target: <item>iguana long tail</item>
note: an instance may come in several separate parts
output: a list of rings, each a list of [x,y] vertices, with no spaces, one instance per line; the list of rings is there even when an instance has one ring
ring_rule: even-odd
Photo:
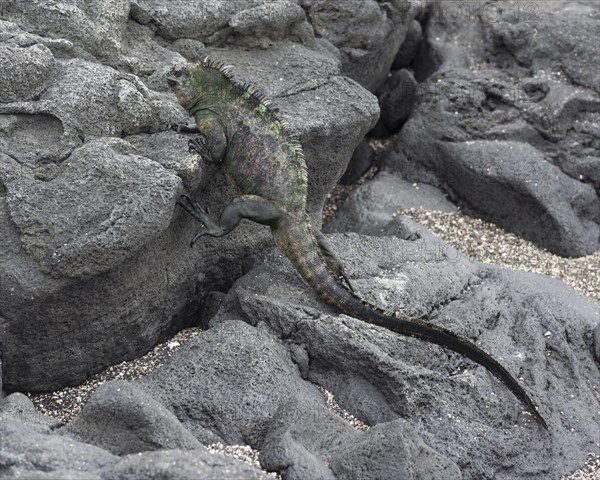
[[[318,245],[308,219],[304,221],[285,221],[273,230],[275,240],[279,247],[289,258],[302,277],[317,293],[324,302],[335,307],[345,314],[403,335],[413,337],[445,347],[466,357],[483,366],[508,387],[511,391],[525,406],[527,410],[541,426],[547,429],[547,424],[537,410],[535,405],[518,381],[497,361],[475,344],[438,325],[402,316],[396,312],[387,312],[366,302],[341,285],[339,281],[327,270],[325,262],[320,253]]]

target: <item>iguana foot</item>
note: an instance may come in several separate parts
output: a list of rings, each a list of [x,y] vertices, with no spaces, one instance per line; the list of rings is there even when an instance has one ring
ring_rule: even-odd
[[[213,160],[207,146],[206,138],[202,135],[196,137],[189,140],[188,143],[188,150],[191,152],[195,151],[197,153],[202,157],[202,159],[211,163],[220,163]]]
[[[194,236],[189,247],[193,247],[194,243],[203,235],[221,236],[220,234],[222,230],[218,223],[211,218],[209,209],[201,206],[196,202],[192,201],[187,195],[181,195],[177,203],[179,205],[187,212],[204,226],[204,229]]]

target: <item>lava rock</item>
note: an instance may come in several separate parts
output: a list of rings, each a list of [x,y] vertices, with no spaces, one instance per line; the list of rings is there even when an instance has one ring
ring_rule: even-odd
[[[414,208],[450,212],[458,210],[444,195],[441,190],[431,185],[407,182],[397,175],[385,172],[381,172],[370,181],[356,189],[352,193],[339,208],[335,215],[324,227],[325,232],[346,232],[351,231],[367,235],[381,235],[382,229],[397,216],[400,210]]]
[[[302,380],[297,368],[291,361],[289,352],[279,340],[262,328],[256,328],[239,321],[224,321],[224,322],[188,342],[173,356],[148,376],[134,383],[171,410],[181,422],[202,443],[207,444],[219,441],[228,444],[247,444],[256,448],[261,444],[274,414],[280,405],[294,398],[307,402],[324,402],[323,397],[314,386]]]
[[[118,457],[100,448],[75,441],[58,435],[39,432],[29,425],[12,419],[4,419],[0,424],[0,463],[2,470],[8,477],[34,479],[96,480],[101,477],[95,472],[117,461]]]
[[[129,382],[121,381],[111,381],[102,385],[91,397],[82,410],[60,433],[86,443],[92,444],[119,456],[159,449],[173,449],[190,450],[199,449],[203,446],[186,430],[172,413],[150,396]]]
[[[281,472],[287,480],[315,479],[330,480],[336,479],[359,480],[363,479],[380,480],[395,478],[419,478],[448,479],[461,478],[460,471],[450,460],[438,454],[425,444],[414,430],[402,420],[379,424],[365,432],[356,431],[350,424],[320,405],[307,406],[292,402],[281,407],[275,416],[261,452],[261,461],[267,468]]]
[[[9,102],[19,100],[27,100],[39,94],[53,79],[56,63],[51,51],[45,45],[35,45],[25,48],[0,45],[0,102]]]
[[[170,480],[226,479],[245,480],[267,480],[271,477],[259,470],[225,455],[209,453],[206,449],[189,451],[171,450],[163,450],[129,455],[122,457],[120,461],[101,470],[102,478],[114,479],[143,480],[151,478],[158,478]]]
[[[341,178],[340,177],[339,183],[343,185],[351,185],[357,182],[371,167],[375,159],[375,151],[369,144],[367,141],[362,141],[357,147],[354,152],[346,170]]]
[[[600,364],[600,325],[594,329],[593,334],[593,351],[596,359]]]
[[[408,70],[404,70],[394,71],[380,88],[377,93],[381,110],[381,114],[380,119],[376,125],[370,133],[370,135],[378,138],[385,138],[398,131],[401,127],[409,118],[417,99],[417,83],[412,74]]]
[[[269,252],[246,276],[242,277],[228,294],[228,306],[212,320],[217,324],[235,316],[253,324],[267,323],[278,335],[305,351],[310,360],[305,377],[332,392],[340,406],[373,427],[404,418],[431,449],[450,461],[448,473],[437,472],[438,477],[457,474],[452,462],[459,466],[463,479],[478,479],[492,474],[503,480],[532,474],[542,477],[557,477],[581,466],[600,435],[600,425],[588,420],[594,416],[595,394],[592,387],[600,381],[600,374],[586,340],[586,333],[598,325],[597,304],[580,296],[559,281],[544,276],[481,264],[452,251],[438,238],[424,232],[422,238],[408,242],[392,237],[362,237],[350,233],[330,235],[328,239],[346,267],[346,272],[359,296],[383,308],[399,310],[412,318],[426,318],[476,342],[521,379],[549,425],[550,435],[541,429],[522,409],[510,392],[489,373],[464,358],[417,339],[403,337],[346,316],[337,316],[331,308],[323,306],[312,291],[305,286],[280,252]],[[326,453],[317,454],[319,444],[300,433],[286,437],[285,446],[273,458],[299,478],[326,471],[321,463]],[[441,467],[442,463],[432,459],[430,465]],[[301,426],[295,426],[289,432],[301,431]],[[470,461],[475,451],[479,462]],[[504,458],[511,458],[510,467],[504,463]]]
[[[423,34],[422,27],[419,21],[413,20],[410,24],[404,41],[401,46],[392,64],[392,70],[398,70],[409,67],[413,60],[416,56],[421,44],[423,40]]]
[[[403,151],[414,172],[421,173],[419,180],[440,186],[466,210],[526,238],[555,253],[565,256],[584,256],[599,249],[600,219],[600,199],[595,188],[598,184],[599,130],[594,126],[599,121],[600,103],[596,82],[597,74],[586,61],[594,50],[591,32],[590,5],[578,0],[567,7],[562,3],[532,2],[528,11],[515,11],[515,4],[505,1],[467,13],[467,8],[448,1],[434,3],[425,29],[428,48],[413,65],[420,81],[418,103],[396,142],[395,148]],[[573,56],[557,52],[573,51]]]
[[[0,399],[0,417],[3,419],[10,419],[21,422],[35,430],[43,433],[47,433],[60,427],[63,423],[38,411],[33,403],[28,397],[21,393],[17,392]]]
[[[211,2],[195,1],[176,5],[171,2],[102,0],[95,15],[79,0],[68,8],[38,3],[25,9],[11,0],[1,9],[0,42],[14,74],[0,81],[11,102],[0,104],[0,154],[3,167],[0,182],[0,237],[4,249],[0,258],[0,291],[4,390],[46,391],[77,384],[110,365],[141,355],[176,330],[203,322],[201,300],[209,291],[226,291],[242,272],[241,261],[271,239],[267,228],[245,222],[225,239],[203,239],[202,247],[191,251],[188,243],[200,226],[173,203],[182,191],[218,213],[235,195],[220,169],[187,152],[188,135],[164,131],[166,123],[190,121],[164,80],[164,73],[174,65],[210,56],[231,64],[237,79],[267,93],[278,105],[281,116],[302,139],[309,172],[308,210],[318,228],[325,198],[345,170],[353,150],[376,121],[379,110],[375,97],[343,74],[338,50],[325,39],[317,38],[297,2]],[[40,77],[18,83],[30,67]]]
[[[118,457],[102,449],[55,433],[39,432],[30,425],[10,418],[4,418],[0,425],[0,469],[6,478],[23,478],[34,480],[95,480],[118,479],[141,480],[149,478],[158,478],[192,480],[200,478],[233,478],[243,480],[265,480],[269,478],[264,472],[229,457],[219,454],[212,454],[204,447],[193,450],[163,450],[142,452]]]
[[[408,30],[420,7],[420,2],[399,0],[383,3],[374,1],[350,0],[335,4],[324,0],[315,0],[306,4],[307,15],[317,35],[325,37],[340,50],[343,66],[343,72],[371,91],[375,91],[385,80],[396,55],[406,36]]]

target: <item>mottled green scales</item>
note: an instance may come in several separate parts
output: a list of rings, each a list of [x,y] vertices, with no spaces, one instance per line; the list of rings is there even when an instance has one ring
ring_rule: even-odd
[[[190,64],[172,69],[166,77],[180,104],[194,117],[195,126],[174,126],[178,131],[197,132],[202,135],[190,141],[190,148],[198,152],[204,160],[220,164],[229,182],[240,194],[225,209],[218,220],[212,219],[207,210],[185,196],[180,199],[180,205],[205,227],[192,239],[192,245],[203,235],[220,237],[230,232],[244,218],[269,226],[278,247],[285,253],[302,277],[316,292],[322,300],[346,314],[399,333],[442,346],[459,353],[484,366],[504,383],[525,406],[530,414],[546,429],[546,424],[522,386],[503,366],[475,344],[441,327],[421,320],[407,318],[396,312],[387,312],[365,302],[354,293],[339,261],[320,232],[313,228],[306,210],[307,186],[307,170],[300,143],[264,98],[247,85],[241,85],[233,79],[227,67],[208,60],[198,64]]]

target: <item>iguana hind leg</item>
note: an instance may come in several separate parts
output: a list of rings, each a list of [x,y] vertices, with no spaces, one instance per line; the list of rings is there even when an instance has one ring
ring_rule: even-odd
[[[215,237],[221,237],[232,231],[239,223],[244,218],[263,224],[271,226],[277,223],[282,215],[281,209],[271,202],[260,197],[251,195],[246,195],[234,198],[223,211],[218,221],[212,219],[207,209],[194,202],[186,196],[182,196],[178,202],[185,210],[203,225],[205,229],[196,234],[191,242],[191,247],[201,237],[207,235]]]
[[[354,293],[354,290],[349,279],[345,273],[343,266],[340,260],[331,248],[331,247],[325,236],[319,231],[315,231],[315,237],[328,269],[335,276],[344,280],[350,290]]]

